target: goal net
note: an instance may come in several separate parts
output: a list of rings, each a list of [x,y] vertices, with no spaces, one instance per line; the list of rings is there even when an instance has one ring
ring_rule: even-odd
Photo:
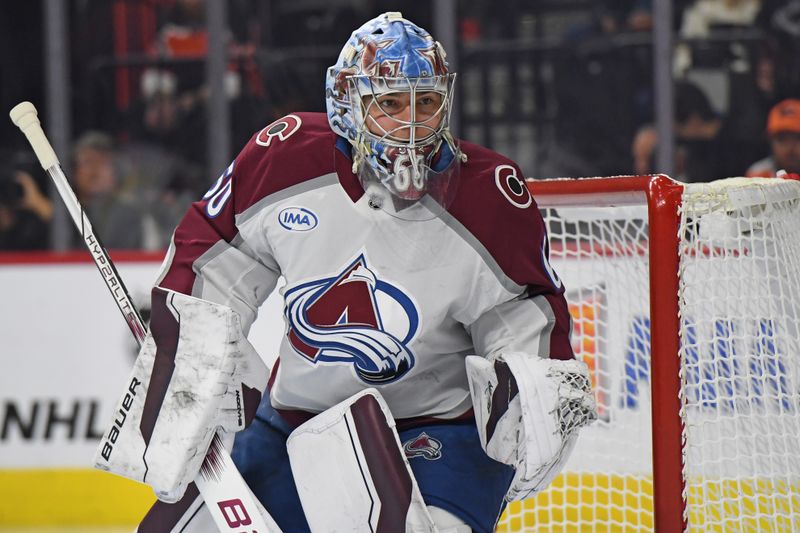
[[[800,181],[734,179],[705,184],[682,185],[663,176],[538,181],[529,183],[548,226],[552,264],[564,282],[574,324],[572,345],[591,370],[599,411],[599,421],[583,430],[570,461],[551,487],[527,501],[510,504],[498,526],[497,531],[727,531],[800,531]]]

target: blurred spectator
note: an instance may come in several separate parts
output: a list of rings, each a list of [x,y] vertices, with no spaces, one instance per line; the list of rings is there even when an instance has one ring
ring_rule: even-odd
[[[202,193],[199,189],[208,184],[207,173],[198,165],[190,163],[156,144],[133,142],[120,149],[121,158],[128,164],[136,186],[130,193],[142,208],[144,234],[142,245],[143,249],[154,250],[166,249],[173,231],[191,203],[199,198]]]
[[[564,34],[565,41],[573,43],[594,39],[621,33],[632,32],[649,31],[653,28],[652,9],[652,0],[597,0],[590,4],[588,19],[578,21],[568,26]]]
[[[683,20],[680,32],[682,37],[693,38],[701,38],[708,37],[711,29],[717,26],[750,26],[755,20],[761,8],[761,0],[696,0],[693,4],[687,7],[683,13]]]
[[[800,173],[800,99],[788,99],[782,101],[772,108],[768,116],[766,131],[770,141],[771,155],[751,165],[746,172],[747,177],[774,177],[780,169],[790,173]]]
[[[682,81],[675,84],[675,101],[676,105],[675,128],[676,147],[675,162],[675,177],[688,182],[703,182],[742,174],[746,165],[743,154],[737,148],[737,140],[726,119],[714,110],[708,98],[700,88],[690,82]],[[647,125],[638,131],[633,141],[632,150],[634,169],[637,174],[648,174],[658,170],[654,168],[653,157],[658,141],[655,129],[652,125]]]
[[[694,40],[690,42],[681,42],[676,45],[674,53],[674,71],[684,77],[690,68],[698,67],[723,68],[726,64],[747,63],[746,50],[739,41],[712,43],[705,41],[714,29],[728,29],[737,28],[741,30],[752,29],[761,11],[762,0],[696,0],[684,8],[679,33],[680,38]]]
[[[143,135],[160,141],[171,137],[175,132],[179,116],[179,106],[175,96],[177,89],[177,79],[174,73],[168,70],[152,68],[145,71],[141,78],[142,116]]]
[[[780,53],[777,58],[776,67],[776,91],[779,99],[790,98],[800,94],[800,0],[765,0],[765,6],[763,17],[768,22],[767,31],[769,31],[770,38],[776,40]]]
[[[742,144],[747,144],[747,160],[751,162],[766,152],[768,148],[764,135],[764,121],[771,108],[780,98],[777,97],[776,77],[777,63],[780,52],[778,46],[771,40],[765,40],[752,48],[751,58],[746,69],[739,71],[729,71],[728,76],[728,123]]]
[[[599,3],[598,19],[603,32],[609,34],[613,33],[626,32],[650,31],[653,27],[652,10],[652,0],[606,0]]]
[[[203,57],[207,51],[208,43],[208,37],[205,18],[206,9],[204,0],[177,0],[171,9],[167,10],[164,17],[159,23],[158,47],[161,55],[169,57],[194,58]],[[201,84],[202,78],[195,81]]]
[[[149,68],[141,78],[141,96],[130,109],[130,141],[116,152],[137,187],[129,192],[146,211],[144,240],[142,246],[147,249],[164,249],[168,244],[171,233],[190,203],[202,193],[203,186],[207,184],[208,174],[204,167],[205,148],[204,124],[198,124],[197,117],[188,117],[197,102],[192,93],[177,94],[177,76],[167,69]]]
[[[112,140],[107,134],[95,131],[91,131],[82,135],[76,142],[74,150],[74,169],[72,175],[77,196],[103,245],[110,249],[140,249],[143,244],[143,213],[136,204],[128,191],[132,184],[127,182],[129,177],[124,170],[121,160],[117,157]]]
[[[183,159],[202,166],[206,163],[207,152],[204,133],[209,127],[207,113],[209,89],[206,77],[206,59],[208,52],[208,32],[206,24],[206,2],[202,0],[177,0],[170,8],[159,13],[158,31],[150,50],[158,59],[154,66],[145,69],[140,78],[139,97],[127,111],[133,125],[130,132],[133,139],[158,143]],[[255,59],[256,49],[252,43],[238,44],[234,32],[227,28],[224,36],[230,61],[223,80],[224,93],[230,104],[233,143],[245,143],[257,128],[268,122],[269,111],[264,104],[264,89]],[[230,16],[234,19],[241,18],[239,10],[233,9]]]
[[[649,31],[652,27],[651,0],[604,0],[591,3],[590,17],[567,25],[563,37],[566,45],[552,51],[552,94],[559,118],[553,122],[553,145],[548,148],[547,159],[541,162],[538,172],[544,175],[612,175],[626,172],[629,160],[630,140],[640,125],[652,117],[652,52],[648,46],[632,45],[628,34]]]
[[[634,137],[631,148],[633,163],[633,172],[638,175],[644,175],[656,172],[654,159],[655,153],[658,143],[658,136],[655,128],[652,124],[648,124],[639,129]]]
[[[205,88],[200,87],[179,92],[179,79],[172,71],[165,69],[149,68],[141,76],[140,91],[141,95],[129,109],[129,132],[131,141],[155,143],[172,151],[181,157],[202,165],[206,154],[203,133],[205,129]]]
[[[44,187],[33,178],[34,171],[32,165],[27,164],[19,157],[2,156],[6,160],[11,160],[12,164],[0,172],[0,250],[42,250],[48,248],[50,223],[53,215],[52,203],[44,192]]]

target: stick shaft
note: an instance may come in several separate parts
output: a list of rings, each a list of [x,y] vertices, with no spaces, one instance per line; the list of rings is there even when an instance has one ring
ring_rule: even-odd
[[[67,180],[60,166],[56,163],[47,170],[65,204],[70,215],[81,237],[84,244],[90,253],[107,287],[124,318],[131,332],[140,346],[144,341],[146,330],[143,320],[132,300],[126,287],[107,251],[94,231],[90,222]]]
[[[41,126],[35,106],[29,102],[21,102],[12,109],[9,114],[12,121],[25,135],[43,168],[53,181],[71,217],[117,305],[139,345],[144,341],[146,330],[142,319],[106,250],[96,235],[90,222],[62,170],[57,157]]]

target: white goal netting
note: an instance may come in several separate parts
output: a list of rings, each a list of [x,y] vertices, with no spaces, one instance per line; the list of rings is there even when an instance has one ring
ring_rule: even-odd
[[[687,185],[672,209],[675,225],[674,238],[651,243],[647,186],[620,195],[618,189],[602,187],[620,178],[577,180],[556,195],[536,194],[550,233],[551,261],[564,282],[574,322],[573,343],[576,352],[591,368],[599,407],[599,421],[583,431],[569,464],[548,490],[525,502],[510,504],[497,531],[653,531],[660,523],[667,531],[684,524],[692,531],[800,531],[800,182],[777,180],[726,180],[709,184]],[[679,291],[668,294],[680,316],[669,334],[680,339],[678,353],[667,354],[680,362],[679,379],[666,400],[651,393],[651,296],[670,281],[651,274],[650,253],[653,246],[678,256]],[[672,522],[659,515],[658,490],[654,491],[653,402],[674,402],[678,430],[659,428],[658,438],[682,453],[683,464],[660,473],[661,478],[672,477],[684,508],[670,511]]]

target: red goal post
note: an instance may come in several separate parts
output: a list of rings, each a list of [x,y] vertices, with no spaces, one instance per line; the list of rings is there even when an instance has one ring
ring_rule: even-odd
[[[529,181],[529,185],[548,225],[552,263],[564,281],[573,318],[575,352],[592,368],[601,416],[597,424],[583,432],[573,457],[552,487],[528,501],[510,505],[497,531],[648,530],[671,532],[689,529],[782,531],[800,527],[800,349],[796,323],[800,315],[800,181],[731,179],[707,184],[684,185],[665,176],[625,177]]]

